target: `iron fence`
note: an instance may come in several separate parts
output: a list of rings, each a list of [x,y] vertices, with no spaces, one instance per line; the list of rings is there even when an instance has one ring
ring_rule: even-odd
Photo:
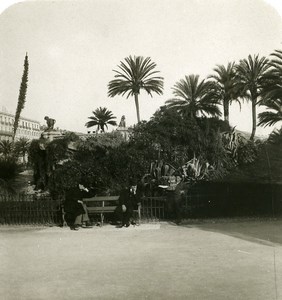
[[[26,225],[30,224],[32,225],[61,224],[61,204],[63,200],[54,200],[50,197],[47,196],[38,198],[34,195],[25,195],[27,194],[16,195],[0,194],[0,224],[15,225]],[[166,200],[164,197],[143,197],[141,202],[142,204],[141,217],[143,221],[158,221],[165,218]]]
[[[60,216],[60,200],[54,200],[47,196],[38,198],[33,195],[28,195],[24,194],[22,195],[0,195],[0,224],[13,224],[17,225],[24,224],[54,224],[58,223]]]
[[[166,215],[165,216],[166,206],[166,198],[164,197],[143,197],[141,200],[142,209],[141,210],[141,218],[142,220],[151,221],[158,221],[164,219],[165,219]]]

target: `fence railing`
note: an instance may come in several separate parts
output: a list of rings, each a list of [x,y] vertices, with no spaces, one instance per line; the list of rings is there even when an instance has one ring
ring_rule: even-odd
[[[141,216],[142,220],[151,221],[156,221],[161,220],[165,218],[166,204],[166,198],[162,197],[143,197],[141,201],[142,207],[141,212]]]
[[[19,195],[15,196],[11,195],[0,195],[0,224],[54,224],[58,223],[60,216],[60,201],[54,200],[49,197],[43,197],[37,198],[32,195]]]
[[[61,224],[61,213],[60,206],[63,200],[54,200],[47,196],[38,198],[33,195],[28,195],[24,194],[15,196],[16,195],[0,195],[0,224],[9,224],[13,225],[30,224]],[[165,218],[165,211],[166,199],[163,197],[143,197],[141,201],[142,205],[141,216],[142,220],[147,221],[157,221]]]

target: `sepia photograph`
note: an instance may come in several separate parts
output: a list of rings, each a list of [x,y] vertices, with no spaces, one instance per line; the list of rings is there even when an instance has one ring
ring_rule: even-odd
[[[251,300],[282,300],[282,2],[275,0],[1,0],[0,9],[0,299],[7,300]]]

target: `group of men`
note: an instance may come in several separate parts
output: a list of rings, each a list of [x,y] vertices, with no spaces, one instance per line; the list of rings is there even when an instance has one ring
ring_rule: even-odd
[[[87,228],[92,227],[88,214],[86,205],[83,202],[83,198],[89,198],[89,190],[79,183],[78,187],[73,188],[66,191],[64,207],[64,218],[67,224],[71,230],[77,230],[81,227],[82,228]],[[121,223],[120,227],[128,227],[132,224],[136,224],[133,218],[133,212],[136,207],[140,204],[140,193],[138,188],[137,190],[137,182],[131,179],[129,187],[121,191],[119,199],[119,203],[116,210],[116,216],[120,219]]]

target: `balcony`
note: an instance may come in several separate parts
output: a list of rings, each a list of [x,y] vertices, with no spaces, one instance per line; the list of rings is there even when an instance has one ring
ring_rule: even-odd
[[[3,136],[11,136],[12,138],[12,133],[7,131],[1,130],[0,131],[0,135]]]

